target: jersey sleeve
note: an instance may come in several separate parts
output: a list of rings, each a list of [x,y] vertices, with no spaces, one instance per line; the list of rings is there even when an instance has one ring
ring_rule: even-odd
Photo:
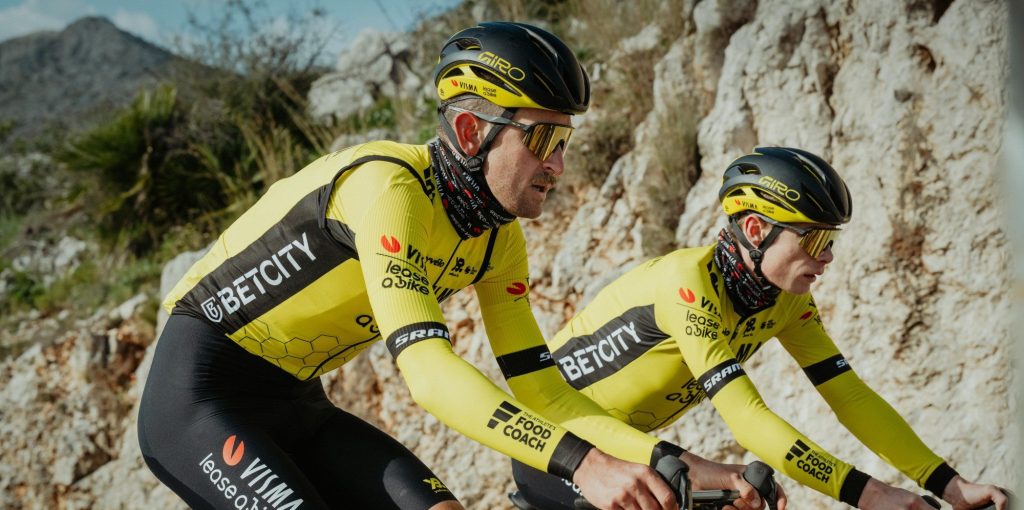
[[[715,288],[709,281],[688,281],[681,275],[676,278],[666,278],[657,291],[655,314],[660,328],[674,337],[686,363],[702,388],[730,429],[738,442],[774,468],[800,483],[856,507],[861,490],[857,490],[855,500],[844,485],[853,467],[842,462],[813,442],[769,409],[728,346],[729,339],[723,331],[720,302]]]
[[[371,306],[378,326],[416,402],[447,425],[472,439],[533,467],[570,479],[578,464],[592,446],[504,392],[473,366],[453,352],[449,339],[449,333],[424,267],[406,256],[410,248],[426,245],[432,229],[433,207],[417,183],[398,176],[385,185],[368,204],[358,224],[356,245]],[[348,190],[353,194],[372,195],[364,189]],[[380,170],[373,168],[360,168],[362,172]]]
[[[948,483],[957,473],[926,446],[901,416],[881,397],[860,379],[824,329],[819,313],[811,297],[799,301],[793,320],[778,336],[783,346],[798,363],[817,390],[835,413],[842,424],[864,444],[888,463],[915,481],[922,487],[940,496]]]
[[[599,447],[603,451],[621,459],[644,464],[651,463],[658,439],[635,429],[610,416],[601,406],[566,383],[554,363],[530,308],[529,295],[528,266],[524,237],[516,221],[507,228],[509,239],[501,265],[488,272],[488,276],[475,285],[488,337],[494,353],[512,392],[526,404],[532,406],[544,417],[562,426]]]

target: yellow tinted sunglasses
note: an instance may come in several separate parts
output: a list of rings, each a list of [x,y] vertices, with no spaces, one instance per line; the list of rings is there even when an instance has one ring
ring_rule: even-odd
[[[458,112],[468,113],[489,123],[513,126],[524,131],[525,135],[523,141],[526,147],[542,161],[547,160],[560,146],[564,154],[575,127],[561,124],[541,122],[530,124],[524,124],[501,117],[489,115],[451,105],[447,107]]]
[[[799,239],[799,244],[805,252],[813,258],[817,258],[824,251],[831,248],[839,236],[842,231],[837,227],[832,228],[798,227],[773,220],[760,214],[756,215],[768,223],[778,227],[792,231],[798,235]]]

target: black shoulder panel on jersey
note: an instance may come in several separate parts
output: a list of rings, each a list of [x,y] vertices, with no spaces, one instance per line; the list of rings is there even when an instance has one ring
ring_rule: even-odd
[[[519,376],[535,372],[554,365],[551,353],[546,345],[539,345],[534,347],[496,357],[496,360],[506,380]]]
[[[851,369],[851,368],[841,353],[803,368],[803,370],[813,385],[818,386]]]
[[[319,188],[301,198],[284,217],[242,251],[226,260],[200,280],[178,303],[187,314],[206,319],[224,333],[231,334],[258,318],[345,261],[355,257],[355,246],[337,242],[321,230],[323,216],[317,213],[319,209]],[[332,219],[332,229],[343,232],[347,227]]]
[[[729,359],[710,369],[698,378],[698,382],[706,394],[709,399],[713,397],[730,382],[741,376],[746,374],[739,362],[734,359]]]
[[[578,389],[589,386],[613,374],[669,337],[669,335],[657,328],[654,316],[654,304],[632,308],[611,320],[591,334],[572,338],[552,353],[565,379],[572,386]]]

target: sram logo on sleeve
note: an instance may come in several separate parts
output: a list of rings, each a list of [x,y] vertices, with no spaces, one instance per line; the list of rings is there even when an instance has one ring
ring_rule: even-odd
[[[400,352],[411,345],[419,341],[434,338],[441,338],[450,341],[450,333],[445,325],[437,322],[422,322],[408,325],[398,329],[388,336],[386,344],[393,357],[397,357]]]
[[[704,373],[698,380],[709,399],[713,398],[715,394],[727,385],[731,381],[741,376],[745,375],[743,368],[735,359],[730,359],[718,365]]]

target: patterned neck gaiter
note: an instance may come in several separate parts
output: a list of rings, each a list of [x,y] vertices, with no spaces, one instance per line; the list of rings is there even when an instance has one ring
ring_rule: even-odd
[[[765,279],[760,279],[745,267],[738,246],[724,228],[719,234],[714,256],[714,261],[723,275],[727,293],[740,317],[748,317],[774,305],[781,290]]]
[[[515,216],[507,212],[493,195],[486,183],[482,170],[472,171],[468,170],[464,162],[440,139],[428,144],[442,202],[448,216],[456,231],[463,240],[479,236],[489,229],[497,228],[514,220]]]

